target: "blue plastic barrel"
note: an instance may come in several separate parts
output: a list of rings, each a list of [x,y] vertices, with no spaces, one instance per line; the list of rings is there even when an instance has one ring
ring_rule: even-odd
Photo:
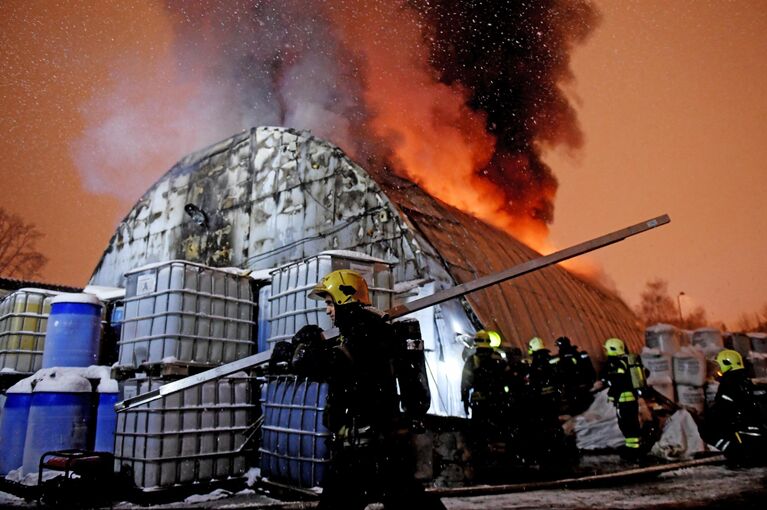
[[[29,387],[17,391],[12,386],[7,392],[0,421],[0,475],[5,475],[9,472],[22,466],[24,447],[32,394]]]
[[[299,487],[311,487],[321,485],[327,465],[330,459],[330,433],[323,424],[323,418],[328,389],[327,384],[289,376],[281,376],[269,380],[262,388],[262,408],[264,415],[261,455],[261,471],[263,476],[275,480],[287,482]]]
[[[39,381],[32,394],[26,437],[24,445],[23,466],[23,473],[37,473],[40,457],[47,451],[70,449],[91,449],[92,442],[90,433],[93,428],[95,415],[90,382],[83,377],[73,374],[57,374]]]
[[[94,446],[95,451],[107,452],[114,453],[114,440],[117,418],[114,406],[119,401],[119,393],[109,393],[103,392],[99,393]]]
[[[48,320],[42,364],[42,368],[63,367],[85,367],[97,364],[100,335],[101,331],[101,303],[96,296],[89,294],[62,294],[52,299],[51,304],[51,310]]]

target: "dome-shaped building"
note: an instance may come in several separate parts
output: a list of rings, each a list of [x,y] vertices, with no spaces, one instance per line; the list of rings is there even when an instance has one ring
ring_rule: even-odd
[[[233,266],[257,270],[273,268],[329,250],[351,250],[394,262],[395,304],[511,267],[540,255],[510,235],[491,226],[428,195],[414,183],[389,174],[371,176],[336,147],[305,132],[285,128],[259,127],[239,134],[181,160],[140,199],[118,227],[90,280],[93,285],[122,286],[124,272],[146,264],[179,258],[216,267]],[[460,385],[463,346],[458,335],[484,328],[500,330],[506,346],[523,346],[531,336],[541,336],[553,347],[553,339],[564,334],[598,359],[603,340],[614,335],[624,338],[633,350],[641,345],[642,331],[635,317],[622,300],[558,266],[552,266],[417,313],[427,349],[427,360],[434,391],[432,413],[461,414]]]

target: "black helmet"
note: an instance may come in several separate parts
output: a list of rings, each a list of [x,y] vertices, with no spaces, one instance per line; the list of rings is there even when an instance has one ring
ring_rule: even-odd
[[[560,349],[567,348],[571,347],[571,342],[569,338],[565,336],[561,336],[555,340],[555,344],[559,350]]]

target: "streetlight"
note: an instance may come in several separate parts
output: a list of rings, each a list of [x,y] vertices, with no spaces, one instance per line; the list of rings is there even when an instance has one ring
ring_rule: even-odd
[[[684,322],[683,317],[681,305],[681,296],[685,295],[685,291],[680,291],[677,296],[678,307],[680,322],[680,327],[683,326]]]

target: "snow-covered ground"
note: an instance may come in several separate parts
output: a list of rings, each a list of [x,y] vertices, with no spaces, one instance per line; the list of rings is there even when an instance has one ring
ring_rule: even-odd
[[[535,490],[496,495],[465,497],[444,497],[443,501],[449,510],[499,509],[618,509],[721,508],[732,510],[746,508],[763,508],[767,492],[767,467],[743,469],[731,469],[722,465],[707,465],[667,472],[645,481],[618,485],[575,489]],[[152,508],[187,509],[215,508],[224,509],[294,509],[315,508],[316,502],[282,502],[248,489],[232,495],[220,490],[210,494],[187,498],[183,501]],[[12,496],[0,492],[0,508],[34,507]],[[129,503],[114,504],[115,509],[127,509],[144,508]],[[370,505],[368,510],[381,509],[381,505]]]

